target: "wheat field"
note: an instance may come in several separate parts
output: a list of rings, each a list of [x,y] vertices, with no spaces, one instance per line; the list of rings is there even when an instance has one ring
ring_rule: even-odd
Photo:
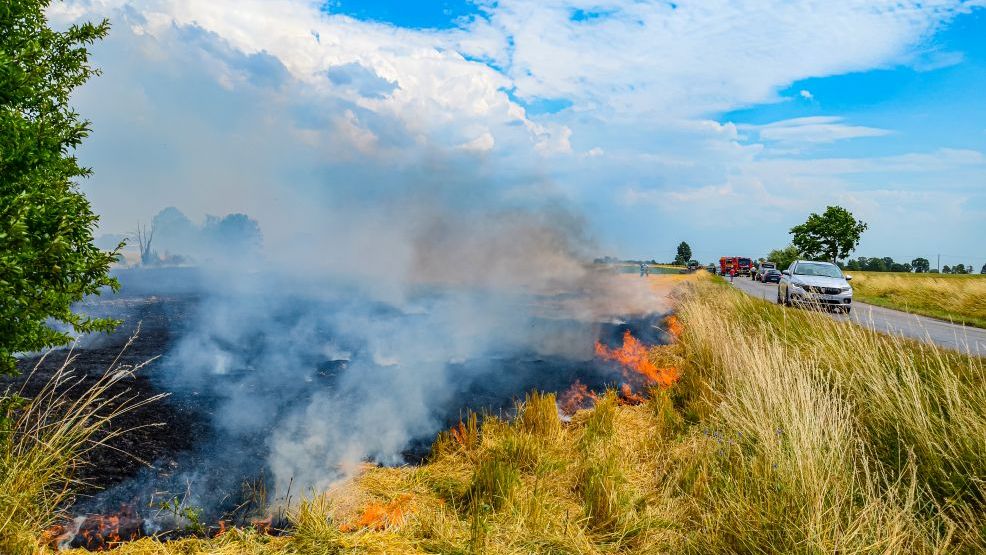
[[[876,305],[979,327],[986,328],[986,275],[946,275],[921,273],[852,272],[854,295],[858,300]]]

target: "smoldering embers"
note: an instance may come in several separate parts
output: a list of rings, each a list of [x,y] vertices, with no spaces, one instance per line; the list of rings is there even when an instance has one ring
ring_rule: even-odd
[[[96,511],[126,503],[143,506],[172,494],[218,518],[243,503],[243,483],[264,475],[270,501],[328,486],[367,460],[388,464],[404,463],[409,448],[424,448],[433,435],[469,409],[502,410],[528,389],[562,390],[576,379],[598,387],[615,377],[592,362],[592,347],[602,326],[592,319],[564,317],[549,297],[487,288],[419,288],[398,302],[382,302],[349,285],[289,281],[269,275],[254,275],[231,283],[209,276],[190,289],[198,300],[185,329],[175,331],[179,338],[152,377],[160,388],[200,408],[211,424],[209,432],[176,468],[151,468],[139,478],[95,498],[87,509]]]

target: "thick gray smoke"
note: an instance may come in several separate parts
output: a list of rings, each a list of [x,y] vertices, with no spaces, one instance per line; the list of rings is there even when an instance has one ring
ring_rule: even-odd
[[[348,234],[334,236],[337,242],[357,241],[374,250],[364,256],[371,269],[334,264],[332,250],[311,250],[309,259],[272,263],[269,271],[246,274],[209,270],[204,288],[206,294],[177,347],[166,357],[168,389],[195,393],[212,403],[219,467],[231,476],[245,476],[263,469],[271,472],[277,494],[324,488],[368,460],[386,464],[399,464],[414,442],[427,441],[464,407],[499,406],[528,387],[564,387],[589,368],[599,323],[620,315],[660,310],[660,298],[636,280],[626,281],[591,271],[582,262],[576,244],[584,240],[578,220],[560,211],[534,211],[503,208],[445,211],[435,204],[425,209],[403,211],[415,217],[396,222],[397,230],[354,225]],[[532,363],[551,360],[538,370],[552,375],[532,376]]]
[[[638,280],[623,281],[591,271],[583,262],[597,255],[583,220],[541,173],[530,130],[513,117],[495,125],[496,142],[516,147],[477,152],[462,148],[463,138],[484,135],[487,123],[466,130],[453,118],[444,131],[423,135],[410,116],[374,108],[373,98],[399,92],[396,85],[364,87],[353,67],[327,77],[346,94],[295,80],[277,59],[263,52],[246,55],[194,26],[168,27],[154,36],[130,31],[146,23],[136,14],[133,27],[120,26],[101,62],[112,71],[92,87],[142,91],[141,104],[175,110],[144,109],[140,127],[120,117],[136,108],[93,112],[94,121],[132,132],[140,153],[159,154],[153,145],[167,144],[170,163],[153,172],[145,159],[118,157],[115,144],[91,143],[114,154],[112,168],[96,168],[101,180],[140,183],[144,218],[169,205],[201,222],[204,213],[244,213],[258,222],[264,246],[251,257],[250,241],[234,244],[217,232],[224,222],[192,223],[174,210],[161,215],[161,252],[187,256],[203,269],[191,295],[195,300],[153,380],[208,414],[214,431],[184,465],[167,476],[148,476],[199,493],[196,504],[207,506],[238,488],[242,479],[264,473],[273,480],[277,496],[318,488],[346,475],[360,460],[399,463],[466,407],[502,407],[531,387],[563,388],[592,370],[592,348],[601,324],[629,314],[661,311],[661,297]],[[133,211],[132,199],[106,194],[101,205],[117,219]],[[214,86],[216,68],[233,67],[234,88]],[[419,116],[442,114],[437,103]],[[224,125],[203,126],[219,114]],[[526,148],[531,156],[507,155]]]
[[[600,383],[614,376],[598,374],[591,351],[603,324],[621,316],[661,312],[663,299],[642,281],[598,272],[583,263],[588,244],[580,219],[553,202],[522,208],[487,191],[423,186],[412,195],[393,190],[372,202],[350,197],[346,210],[327,210],[320,219],[297,218],[295,240],[270,249],[246,265],[212,264],[202,266],[191,289],[195,301],[154,379],[179,398],[196,403],[210,416],[212,433],[180,468],[164,477],[149,472],[142,484],[127,484],[114,500],[159,491],[187,490],[187,502],[220,513],[233,504],[243,481],[263,474],[272,487],[271,500],[323,488],[348,475],[364,460],[396,465],[420,455],[433,436],[467,408],[500,410],[531,387],[559,391],[578,379]]]

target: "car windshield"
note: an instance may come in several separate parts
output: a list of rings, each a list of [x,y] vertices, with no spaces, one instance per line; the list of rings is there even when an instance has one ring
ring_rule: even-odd
[[[824,263],[806,262],[808,263],[798,263],[795,267],[794,274],[798,275],[819,276],[838,278],[843,277],[840,269],[836,266],[832,264]]]
[[[778,270],[774,269],[771,268],[766,271],[767,274],[780,274],[780,272]]]
[[[741,258],[740,257],[739,262],[742,265],[747,265],[751,263],[750,259],[746,258]]]

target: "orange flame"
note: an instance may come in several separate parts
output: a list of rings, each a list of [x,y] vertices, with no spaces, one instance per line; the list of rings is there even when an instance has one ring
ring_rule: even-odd
[[[214,537],[217,538],[221,537],[223,535],[227,532],[227,526],[225,520],[219,520],[218,524],[219,528],[217,532],[215,533]]]
[[[370,504],[364,509],[360,517],[353,522],[340,526],[340,532],[352,532],[362,529],[367,529],[380,531],[393,526],[399,526],[404,523],[407,518],[411,495],[404,494],[388,504]]]
[[[572,416],[579,410],[591,408],[595,404],[598,399],[598,395],[577,379],[568,389],[559,396],[558,401],[559,409],[563,415]]]
[[[68,537],[69,531],[62,526],[62,535],[55,539],[69,543],[81,535],[83,542],[82,547],[90,551],[106,551],[114,548],[124,541],[134,541],[141,536],[141,520],[131,507],[124,506],[119,513],[108,515],[93,515],[87,516],[80,526],[75,538]],[[50,531],[55,531],[53,527]]]
[[[271,529],[273,521],[273,514],[263,519],[255,519],[251,520],[250,524],[259,532],[264,533],[269,533]]]
[[[677,316],[672,314],[667,317],[665,321],[668,333],[676,340],[680,338],[684,330],[683,326]]]
[[[465,423],[461,421],[455,426],[453,426],[450,430],[451,435],[456,442],[463,446],[467,446],[468,442],[468,430]]]
[[[70,542],[75,534],[66,526],[62,524],[55,524],[43,532],[40,540],[43,545],[56,548],[61,544]]]
[[[595,345],[595,352],[597,356],[606,360],[611,360],[619,363],[624,371],[624,377],[630,382],[639,382],[641,378],[647,383],[656,383],[666,388],[676,382],[679,376],[678,370],[674,368],[658,368],[650,359],[647,347],[638,340],[627,330],[624,334],[622,347],[618,349],[611,349],[598,342]]]
[[[643,403],[645,400],[644,396],[638,394],[633,391],[629,384],[625,383],[621,385],[619,399],[620,403],[626,405],[637,405]]]

